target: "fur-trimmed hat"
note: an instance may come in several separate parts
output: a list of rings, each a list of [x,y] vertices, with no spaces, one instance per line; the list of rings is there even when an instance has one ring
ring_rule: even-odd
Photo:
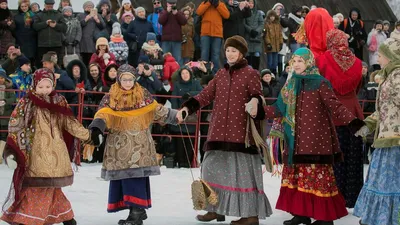
[[[248,51],[248,45],[245,39],[242,37],[238,35],[236,35],[229,38],[225,41],[224,49],[226,49],[228,47],[233,47],[239,50],[243,55],[243,56],[247,56],[246,55]]]
[[[400,60],[400,40],[393,38],[387,38],[379,47],[379,53],[383,54],[385,57],[391,61]]]
[[[97,39],[96,44],[96,51],[100,45],[104,45],[107,46],[107,50],[109,50],[109,48],[108,44],[109,44],[107,39],[103,37],[101,37]]]

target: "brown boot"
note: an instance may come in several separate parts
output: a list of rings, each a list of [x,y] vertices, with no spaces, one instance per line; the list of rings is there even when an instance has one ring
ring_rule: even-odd
[[[225,221],[225,217],[224,215],[220,215],[214,212],[207,212],[206,214],[202,215],[197,215],[196,219],[202,222],[209,222],[215,220],[217,220],[217,222],[221,222]]]
[[[236,221],[233,221],[229,224],[232,225],[259,225],[259,221],[258,217],[249,217],[247,218],[242,218]]]

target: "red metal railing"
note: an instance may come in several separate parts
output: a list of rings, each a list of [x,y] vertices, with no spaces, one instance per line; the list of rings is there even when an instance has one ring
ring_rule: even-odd
[[[197,159],[199,143],[201,138],[207,137],[207,134],[200,134],[200,127],[205,125],[209,125],[209,122],[202,122],[201,117],[202,113],[209,113],[213,110],[199,110],[197,114],[198,116],[196,123],[185,123],[188,125],[196,125],[196,130],[194,135],[186,134],[188,135],[182,135],[160,134],[152,134],[153,137],[162,137],[185,138],[194,138],[193,151],[194,149],[194,156],[192,164],[193,167],[199,167]],[[86,120],[86,121],[94,120],[91,118],[83,117],[84,107],[94,107],[97,109],[98,105],[90,104],[86,104],[84,100],[87,94],[96,95],[103,95],[107,93],[101,92],[87,91],[83,93],[78,93],[78,103],[74,104],[69,104],[70,106],[77,107],[78,111],[77,118],[81,123]],[[161,95],[154,95],[154,97],[162,97],[170,99],[173,98],[182,98],[181,96]],[[372,100],[359,100],[360,104],[363,109],[366,103],[376,103]],[[75,93],[75,91],[56,91],[62,93]],[[24,92],[19,90],[4,90],[10,92]],[[0,116],[0,119],[5,119],[10,118],[10,116]],[[364,115],[368,115],[372,112],[364,112]],[[78,152],[80,152],[81,145],[78,145]],[[0,132],[9,132],[6,130],[0,130]],[[276,100],[273,98],[269,98],[266,100]],[[77,164],[81,163],[79,158]],[[183,125],[182,130],[186,130]],[[186,146],[187,148],[191,148],[191,146]],[[189,151],[191,149],[186,149]],[[16,105],[16,103],[13,104]]]

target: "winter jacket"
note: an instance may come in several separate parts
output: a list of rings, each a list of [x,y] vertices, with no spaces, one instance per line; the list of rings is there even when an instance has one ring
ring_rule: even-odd
[[[89,64],[93,63],[97,63],[100,66],[101,74],[104,74],[106,67],[111,64],[116,63],[116,59],[114,55],[114,54],[109,51],[106,53],[101,57],[99,57],[98,53],[93,53],[90,60]],[[103,58],[107,55],[106,54],[110,55],[109,56],[109,58],[107,59]],[[108,60],[108,63],[107,61]]]
[[[148,15],[147,20],[152,24],[154,32],[157,36],[161,36],[162,34],[162,25],[157,21],[159,21],[159,17],[160,13],[150,13],[152,14]]]
[[[7,45],[11,43],[15,43],[15,40],[13,36],[13,33],[15,29],[15,22],[13,21],[9,27],[6,21],[13,20],[13,16],[10,10],[8,8],[6,9],[0,9],[0,55],[6,55],[7,53],[7,48],[6,50]]]
[[[228,19],[230,15],[229,11],[224,3],[220,1],[219,5],[215,8],[209,1],[205,2],[203,1],[198,7],[197,11],[196,11],[199,16],[203,18],[200,18],[201,20],[201,36],[206,36],[223,38],[223,19]]]
[[[168,80],[171,87],[171,89],[169,90],[173,91],[174,87],[173,88],[172,76],[180,67],[178,63],[176,62],[175,58],[171,55],[167,55],[164,59],[164,63],[163,74],[162,79],[163,81]]]
[[[56,10],[43,10],[41,13],[37,14],[34,20],[33,27],[38,33],[38,47],[62,47],[63,34],[67,31],[67,27],[65,23],[64,19],[61,13]],[[56,21],[56,26],[53,28],[47,24],[46,20],[52,20]]]
[[[400,98],[400,67],[392,71],[385,80],[379,87],[378,92],[376,107],[376,111],[371,115],[364,120],[364,121],[371,132],[375,131],[375,135],[373,147],[378,148],[386,148],[396,146],[400,146],[400,128],[399,130],[400,118],[399,106]]]
[[[12,60],[9,58],[8,58],[1,64],[1,68],[3,68],[6,72],[7,75],[10,75],[16,72],[16,71],[19,66],[19,64],[17,58],[16,58],[13,60]]]
[[[64,16],[65,23],[67,26],[67,30],[63,35],[63,42],[67,43],[69,45],[63,48],[67,48],[67,50],[66,54],[79,54],[80,52],[80,46],[79,42],[81,41],[82,37],[82,29],[80,21],[75,17],[74,16],[68,17]],[[73,45],[74,41],[78,41],[78,44],[75,46]]]
[[[129,25],[130,24],[128,24],[124,22],[122,22],[121,25],[121,32],[123,36],[125,41],[128,43],[127,33]]]
[[[90,84],[87,78],[87,74],[88,72],[87,68],[81,60],[73,60],[67,65],[66,70],[66,72],[69,77],[73,82],[74,86],[77,87],[83,84],[84,91],[85,90],[91,90]],[[69,104],[77,104],[79,101],[78,97],[79,97],[78,93],[68,93],[71,95]],[[80,77],[76,79],[73,75],[73,67],[75,66],[79,66],[80,70]],[[77,107],[72,107],[72,111],[73,110],[75,115],[77,115],[77,111],[78,113]],[[92,94],[86,94],[85,97],[86,97],[86,101],[87,97],[91,95]]]
[[[289,13],[288,18],[281,18],[281,23],[282,27],[287,28],[288,28],[289,32],[289,44],[293,44],[297,43],[293,36],[294,33],[296,33],[301,24],[304,20],[305,19],[300,16],[297,16],[296,13],[297,9],[298,11],[298,6],[293,5],[291,13]]]
[[[266,82],[262,80],[262,84],[263,96],[266,98],[277,98],[279,94],[280,90],[280,87],[278,82],[274,79],[273,78],[269,84]],[[270,99],[266,99],[266,102],[269,106],[277,100]]]
[[[247,7],[242,10],[239,9],[239,7],[235,7],[231,6],[226,3],[227,4],[226,6],[230,13],[230,14],[229,18],[224,20],[223,25],[224,29],[223,30],[223,36],[225,40],[230,37],[234,36],[235,35],[239,35],[243,37],[245,36],[245,32],[244,21],[246,18],[250,17],[252,12],[251,12],[250,8]]]
[[[88,14],[89,16],[89,12],[85,12],[78,15],[78,18],[81,24],[82,30],[82,38],[80,42],[80,52],[83,53],[93,53],[97,50],[95,45],[96,41],[95,38],[95,34],[98,33],[106,27],[105,23],[102,18],[98,13],[98,17],[100,21],[100,23],[96,23],[96,22],[93,18],[89,19],[86,23],[85,19]]]
[[[20,46],[20,49],[23,54],[28,58],[33,58],[37,56],[37,33],[33,28],[33,22],[35,14],[30,11],[26,12],[30,14],[32,18],[25,20],[26,14],[21,11],[18,11],[18,13],[14,18],[15,26],[16,44]]]
[[[340,24],[339,29],[343,31],[347,34],[350,35],[349,42],[349,47],[354,49],[358,58],[362,59],[362,55],[361,57],[356,53],[358,52],[362,53],[363,46],[367,40],[367,34],[365,30],[364,22],[361,19],[361,15],[360,10],[356,8],[352,8],[349,13],[349,17],[344,19],[344,21]],[[351,12],[353,11],[357,11],[358,13],[358,18],[355,22],[351,18]],[[354,22],[354,26],[350,25]]]
[[[136,17],[136,19],[129,24],[127,31],[127,35],[128,45],[132,42],[136,41],[137,43],[138,41],[137,48],[139,51],[142,47],[143,43],[147,42],[146,41],[148,31],[149,32],[154,32],[153,29],[152,24],[149,22],[144,18]]]
[[[10,116],[13,111],[14,107],[13,103],[16,103],[16,96],[14,92],[6,91],[3,90],[8,89],[12,89],[12,83],[11,79],[7,78],[5,79],[5,83],[4,85],[0,85],[0,100],[4,100],[5,104],[4,106],[0,106],[0,116]],[[5,129],[8,130],[9,118],[4,118],[0,119],[0,126],[3,131]]]
[[[265,32],[266,33],[264,39],[264,48],[266,53],[273,52],[279,52],[281,49],[282,44],[283,46],[283,40],[282,29],[279,18],[275,12],[276,11],[270,11],[268,12],[264,26]],[[270,22],[270,16],[274,15],[275,13],[275,21]],[[271,45],[271,50],[268,50],[267,46]]]
[[[75,85],[73,80],[68,76],[67,72],[58,68],[56,68],[54,72],[55,73],[60,74],[60,78],[57,81],[55,90],[62,91],[71,91],[75,90],[76,85]],[[74,98],[76,95],[75,93],[71,92],[62,92],[59,94],[64,95],[68,103],[74,102]]]
[[[110,64],[106,69],[104,74],[102,74],[102,85],[103,83],[102,91],[105,92],[109,92],[110,89],[113,83],[114,84],[116,82],[116,78],[112,79],[109,76],[109,71],[112,67],[116,67],[116,65],[114,64]]]
[[[254,7],[251,11],[251,16],[247,18],[245,18],[244,22],[245,32],[245,36],[244,36],[248,43],[248,52],[251,53],[259,52],[260,54],[262,51],[262,40],[264,25],[264,20],[262,15],[260,11],[257,10],[257,2],[258,1],[254,0]],[[254,35],[256,31],[257,33],[258,34]]]
[[[140,55],[147,55],[149,58],[150,62],[149,64],[153,66],[155,70],[163,70],[164,64],[163,52],[161,48],[157,42],[154,46],[150,46],[149,44],[145,43],[144,43],[142,47]],[[157,51],[158,53],[157,57],[154,57],[153,51]]]
[[[109,47],[110,51],[115,57],[117,64],[120,65],[125,64],[127,60],[129,52],[129,48],[127,44],[122,37],[119,38],[111,37],[111,41],[109,43]]]
[[[19,67],[14,74],[12,74],[9,76],[12,81],[13,87],[12,89],[16,89],[22,91],[20,92],[16,92],[16,96],[18,100],[26,95],[27,90],[28,91],[32,84],[32,74],[28,74],[25,72],[23,72]]]
[[[163,86],[160,80],[158,80],[156,75],[155,72],[151,72],[153,73],[149,76],[147,76],[143,74],[138,74],[137,81],[141,86],[145,88],[153,95],[159,93],[159,92]]]
[[[112,30],[112,26],[115,22],[119,22],[117,17],[115,14],[111,13],[112,11],[112,6],[110,0],[100,0],[96,7],[98,11],[98,12],[102,17],[102,18],[106,25],[105,30],[107,32],[108,36],[111,36]],[[106,16],[104,17],[103,18],[102,13],[101,6],[105,4],[107,4],[109,8],[109,9]]]
[[[195,48],[193,39],[194,35],[194,22],[192,17],[190,17],[187,21],[187,23],[183,26],[182,27],[182,36],[184,36],[186,40],[186,42],[182,44],[182,51],[181,56],[182,58],[186,58],[193,59],[194,55]]]
[[[162,29],[162,41],[182,42],[182,35],[181,26],[186,25],[187,21],[183,13],[183,12],[178,11],[176,15],[174,15],[166,10],[164,10],[160,13],[159,18],[159,23],[163,26]]]
[[[214,102],[214,107],[212,113],[212,117],[209,129],[207,140],[204,147],[204,151],[213,150],[239,152],[250,154],[258,154],[257,150],[254,146],[252,135],[248,132],[251,147],[247,148],[245,144],[246,130],[246,123],[248,115],[245,111],[245,104],[249,102],[253,97],[258,98],[262,95],[260,76],[257,70],[252,69],[244,58],[233,66],[226,65],[218,71],[215,76],[203,90],[197,95],[185,102],[181,107],[188,107],[190,114]],[[263,101],[259,100],[260,104]]]
[[[178,70],[178,79],[174,84],[174,89],[172,93],[172,96],[179,96],[184,97],[185,95],[194,96],[195,96],[200,93],[203,89],[198,80],[194,79],[194,77],[193,73],[191,69],[186,67],[182,67],[182,68]],[[171,108],[174,109],[180,109],[181,105],[188,99],[178,98],[171,98]],[[187,130],[185,126],[182,130],[183,134],[194,134],[196,130],[196,126],[194,125],[187,125]],[[183,69],[187,69],[190,73],[190,80],[188,81],[184,81],[180,75]],[[170,126],[170,130],[175,133],[180,133],[180,130],[178,126]]]
[[[371,45],[372,44],[376,44],[376,48],[375,51],[368,51],[369,53],[369,65],[372,65],[379,64],[378,61],[378,51],[379,47],[387,38],[386,34],[382,31],[380,32],[376,31],[378,30],[372,29],[370,33],[368,34],[367,43],[368,49]],[[371,41],[375,38],[377,39],[375,39],[377,43],[373,43],[373,41]]]

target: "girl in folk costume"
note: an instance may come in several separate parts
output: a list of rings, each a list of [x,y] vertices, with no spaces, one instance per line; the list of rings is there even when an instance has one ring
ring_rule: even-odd
[[[114,212],[129,209],[129,217],[125,220],[121,220],[119,224],[130,225],[142,224],[147,217],[145,209],[151,208],[150,186],[149,176],[161,174],[156,158],[155,146],[152,138],[150,129],[151,125],[154,121],[170,124],[176,124],[176,117],[177,111],[166,108],[156,102],[148,91],[140,86],[136,81],[136,73],[134,68],[127,64],[123,64],[118,70],[117,82],[113,84],[110,91],[103,99],[91,125],[89,126],[93,133],[98,134],[102,133],[108,128],[110,133],[107,138],[101,177],[106,180],[110,180],[109,197],[107,211]],[[124,142],[120,142],[123,138]]]
[[[33,84],[27,95],[20,100],[11,116],[9,126],[9,135],[7,141],[7,147],[4,153],[4,157],[9,167],[15,168],[12,187],[3,207],[3,215],[0,219],[11,224],[38,225],[61,223],[65,225],[75,225],[74,214],[70,204],[60,188],[73,184],[73,171],[70,163],[75,153],[67,149],[73,139],[71,135],[83,140],[90,140],[90,132],[81,125],[75,118],[64,97],[55,92],[56,81],[54,73],[47,69],[39,69],[34,73]],[[98,136],[95,143],[99,144]]]
[[[264,219],[272,214],[271,206],[263,190],[263,183],[261,161],[254,141],[247,148],[246,139],[247,134],[252,135],[246,132],[246,123],[247,115],[245,111],[245,104],[249,102],[262,109],[262,96],[260,74],[249,66],[245,57],[248,50],[247,43],[243,37],[236,35],[227,39],[225,43],[225,52],[228,63],[216,73],[215,77],[199,94],[185,102],[178,116],[179,119],[183,111],[191,114],[215,101],[214,105],[209,133],[204,149],[206,151],[202,165],[202,177],[218,194],[219,200],[216,206],[208,205],[206,209],[208,212],[204,215],[198,215],[197,219],[204,222],[209,222],[214,220],[225,221],[225,215],[241,217],[240,221],[232,221],[230,225],[259,225],[259,219]],[[262,120],[265,113],[260,113]]]
[[[329,49],[316,60],[321,75],[331,82],[334,91],[337,97],[346,108],[354,115],[360,119],[364,118],[362,110],[358,100],[357,94],[362,85],[363,80],[362,75],[362,61],[357,58],[351,51],[348,46],[347,36],[343,31],[336,29],[327,32],[327,48]],[[339,190],[345,199],[347,208],[353,208],[363,185],[363,145],[362,138],[356,137],[352,135],[346,123],[339,120],[334,120],[341,151],[343,152],[344,157],[344,161],[334,166],[335,176]]]
[[[382,68],[380,73],[385,79],[379,86],[375,112],[364,120],[366,125],[355,134],[361,136],[365,136],[375,131],[375,139],[373,145],[375,147],[366,182],[358,198],[354,211],[355,216],[361,217],[360,224],[377,225],[392,225],[399,224],[400,206],[400,177],[398,173],[400,170],[400,133],[399,129],[400,119],[399,107],[400,99],[400,36],[397,38],[388,38],[379,48],[378,62]]]
[[[313,225],[330,225],[335,220],[347,215],[344,198],[337,189],[332,163],[342,161],[342,155],[340,151],[333,120],[334,118],[350,125],[355,133],[363,125],[363,121],[356,118],[336,97],[328,80],[321,76],[316,68],[312,52],[306,48],[299,48],[292,57],[291,64],[294,71],[292,76],[279,94],[277,102],[270,106],[265,106],[266,118],[283,117],[283,134],[286,145],[283,155],[284,164],[280,194],[277,203],[276,208],[290,213],[294,215],[292,219],[284,222],[285,225],[311,224],[311,218],[317,219]]]

